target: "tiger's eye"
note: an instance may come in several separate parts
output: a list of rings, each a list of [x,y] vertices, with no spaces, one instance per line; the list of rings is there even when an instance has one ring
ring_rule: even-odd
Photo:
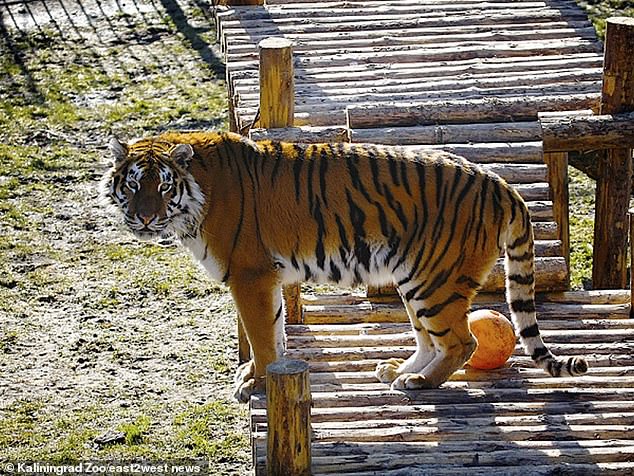
[[[138,191],[139,187],[139,183],[135,180],[131,179],[129,179],[126,184],[129,189],[134,193]]]
[[[159,184],[159,191],[164,194],[169,192],[172,188],[172,184],[170,183],[164,183],[166,182]]]

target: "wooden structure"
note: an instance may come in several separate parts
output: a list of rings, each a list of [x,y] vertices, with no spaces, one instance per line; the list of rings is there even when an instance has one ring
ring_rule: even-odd
[[[491,372],[462,370],[439,390],[397,393],[375,380],[372,372],[378,360],[409,355],[415,347],[403,306],[393,297],[380,292],[319,296],[290,295],[304,310],[292,304],[288,328],[288,357],[309,362],[312,399],[312,474],[422,474],[632,474],[634,470],[634,319],[630,319],[630,291],[567,292],[569,267],[567,172],[567,146],[561,128],[610,129],[618,138],[602,139],[602,147],[627,146],[615,123],[633,124],[626,115],[598,120],[591,114],[601,111],[602,48],[584,14],[571,2],[558,0],[502,2],[430,0],[351,0],[344,2],[309,3],[302,0],[271,0],[264,6],[218,8],[218,37],[226,58],[232,129],[250,131],[251,137],[319,142],[350,141],[448,149],[494,170],[515,186],[529,203],[537,238],[538,317],[547,343],[559,355],[584,355],[592,366],[587,376],[575,379],[551,379],[539,370],[518,350],[507,368]],[[293,40],[294,115],[277,128],[261,113],[268,98],[281,98],[260,90],[258,44],[271,35]],[[267,435],[266,398],[252,397],[251,405],[255,473],[266,474]],[[507,312],[502,296],[503,272],[499,262],[475,305]],[[268,455],[286,459],[291,454],[276,448],[269,432]]]

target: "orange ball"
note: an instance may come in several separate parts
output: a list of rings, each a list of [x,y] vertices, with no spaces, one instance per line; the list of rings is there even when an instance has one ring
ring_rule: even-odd
[[[469,326],[472,333],[477,341],[477,347],[467,364],[474,368],[483,370],[494,369],[503,366],[514,351],[516,343],[516,338],[512,324],[503,314],[493,310],[482,309],[470,313],[468,317]]]

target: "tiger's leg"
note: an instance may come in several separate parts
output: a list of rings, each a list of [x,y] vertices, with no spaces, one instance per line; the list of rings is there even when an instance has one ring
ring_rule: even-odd
[[[420,371],[431,362],[435,355],[435,349],[428,332],[417,317],[415,311],[403,295],[401,290],[397,289],[402,299],[414,331],[417,347],[416,351],[407,359],[393,358],[378,363],[375,371],[375,375],[379,381],[386,383],[392,383],[401,373],[416,373]]]
[[[248,402],[250,395],[258,391],[264,391],[266,370],[267,365],[275,361],[283,355],[285,348],[284,325],[284,312],[281,288],[274,278],[266,276],[255,278],[251,276],[241,277],[237,274],[229,283],[237,309],[251,347],[253,359],[239,367],[235,381],[235,398],[241,402]]]
[[[467,313],[470,306],[471,297],[466,298],[456,292],[449,292],[441,302],[411,302],[412,307],[420,317],[421,324],[426,329],[435,348],[435,354],[429,363],[423,368],[417,371],[401,373],[392,383],[392,389],[411,389],[436,388],[446,381],[455,371],[461,368],[475,350],[476,342],[469,329],[467,317]]]

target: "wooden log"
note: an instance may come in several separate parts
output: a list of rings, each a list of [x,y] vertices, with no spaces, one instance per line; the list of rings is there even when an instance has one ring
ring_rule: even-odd
[[[555,117],[539,118],[545,151],[561,151],[584,150],[630,148],[634,148],[634,112],[611,115],[602,115],[582,117]]]
[[[254,140],[269,140],[289,142],[310,143],[329,143],[348,142],[348,131],[343,127],[318,127],[304,126],[302,127],[295,127],[268,129],[252,129],[250,132],[250,138]]]
[[[272,476],[294,475],[302,476],[311,474],[311,424],[310,420],[311,404],[311,394],[308,371],[308,363],[296,360],[281,360],[267,366],[267,391],[268,424],[267,439],[267,475]]]
[[[627,219],[632,183],[632,150],[627,148],[609,150],[600,162],[599,169],[600,178],[597,183],[596,193],[593,266],[593,285],[594,289],[623,288],[627,285],[627,252],[628,228]],[[604,64],[604,78],[600,114],[617,114],[634,110],[634,57],[630,48],[634,41],[634,18],[616,17],[607,20]]]
[[[483,143],[506,142],[520,142],[535,141],[540,139],[538,122],[518,122],[510,123],[469,124],[439,125],[361,129],[350,130],[351,142],[364,143],[376,143],[396,145],[424,144],[467,143],[472,142]]]
[[[292,126],[294,111],[294,78],[292,42],[283,38],[268,38],[259,42],[260,74],[260,124],[266,128],[274,128]]]
[[[514,42],[502,42],[480,41],[450,42],[404,48],[400,45],[379,47],[357,48],[355,52],[344,48],[332,49],[314,52],[306,51],[304,55],[298,56],[297,61],[298,66],[320,65],[325,66],[329,60],[335,65],[342,65],[352,61],[382,63],[425,58],[429,61],[452,61],[479,58],[498,57],[543,56],[579,52],[597,53],[601,51],[596,42],[582,39],[573,38],[571,39],[554,39],[546,41],[538,40],[527,40],[520,43]],[[239,61],[251,61],[257,58],[254,52],[235,53],[230,50],[224,55],[228,62]]]
[[[587,21],[586,14],[578,9],[571,10],[551,9],[523,10],[515,8],[510,8],[505,11],[490,12],[486,11],[469,14],[460,13],[454,14],[442,12],[426,15],[416,14],[316,17],[307,21],[297,18],[257,18],[245,21],[229,19],[221,21],[222,35],[230,35],[240,32],[248,31],[255,35],[277,35],[289,31],[300,32],[339,31],[361,31],[432,26],[448,28],[465,25],[489,26],[499,24],[515,24],[536,23],[547,24],[551,22],[574,21]]]
[[[326,306],[306,305],[305,322],[309,324],[338,324],[383,323],[389,322],[394,323],[408,323],[408,317],[401,303],[389,304],[365,302],[357,305],[330,305]],[[629,316],[629,304],[596,305],[588,304],[584,305],[548,304],[544,303],[536,306],[537,313],[540,319],[546,320],[585,319],[623,319]],[[501,300],[496,303],[488,303],[484,306],[480,305],[473,305],[474,309],[486,307],[504,313],[508,312],[506,303]]]
[[[501,401],[532,402],[538,401],[547,402],[579,402],[595,400],[608,401],[625,401],[634,399],[634,388],[630,387],[616,388],[585,388],[581,386],[574,388],[559,389],[555,388],[529,389],[462,389],[442,388],[433,390],[400,392],[390,391],[387,385],[385,390],[373,391],[324,392],[316,393],[312,396],[314,408],[362,406],[370,405],[375,406],[385,405],[422,404],[488,404]],[[253,408],[263,408],[266,403],[261,396],[253,396],[251,402]]]
[[[268,38],[259,42],[260,62],[260,116],[259,125],[264,128],[282,128],[293,126],[294,118],[294,76],[292,42],[283,38]],[[301,291],[300,286],[297,284],[284,286],[283,293],[285,299],[286,319],[288,323],[298,323],[302,320]]]
[[[597,305],[608,304],[629,304],[631,295],[629,290],[623,289],[605,290],[575,291],[536,293],[536,302],[541,303],[566,304],[584,305],[589,304]],[[371,301],[366,298],[365,294],[353,292],[345,292],[343,293],[321,294],[307,294],[303,296],[305,304],[322,305],[344,305],[349,304],[356,305],[371,302],[379,302],[373,298]],[[485,306],[490,303],[498,303],[505,299],[496,293],[479,292],[474,299],[475,303]],[[392,303],[398,301],[391,299]]]
[[[439,122],[446,123],[472,123],[536,120],[538,111],[547,109],[554,110],[589,108],[596,104],[597,94],[572,94],[563,96],[512,97],[483,99],[470,99],[458,101],[424,101],[420,103],[388,104],[352,106],[346,109],[348,129],[393,126],[431,125]]]
[[[321,33],[285,33],[284,37],[290,39],[294,42],[296,52],[311,54],[320,53],[335,49],[346,48],[347,51],[361,51],[368,48],[400,45],[404,48],[414,45],[423,45],[443,43],[447,43],[448,39],[440,28],[429,27],[403,30],[387,30],[356,32],[341,32],[337,31]],[[542,24],[533,24],[534,30],[530,25],[510,25],[509,29],[503,25],[485,31],[468,26],[458,27],[456,31],[452,31],[451,41],[455,42],[464,41],[514,41],[558,39],[569,38],[579,38],[590,40],[596,39],[595,30],[590,26],[581,26],[577,29],[551,26],[546,27]],[[266,36],[256,35],[252,37],[237,34],[226,37],[224,46],[225,52],[238,53],[250,53],[254,51],[254,45]]]
[[[630,318],[634,317],[634,209],[630,209],[628,213],[629,217],[629,226],[630,254]]]
[[[568,270],[570,265],[569,259],[570,249],[569,204],[568,183],[568,157],[566,152],[561,153],[544,153],[544,161],[548,167],[550,200],[553,206],[553,212],[554,218],[558,226],[559,235],[558,237],[562,245],[562,255],[565,259]]]

